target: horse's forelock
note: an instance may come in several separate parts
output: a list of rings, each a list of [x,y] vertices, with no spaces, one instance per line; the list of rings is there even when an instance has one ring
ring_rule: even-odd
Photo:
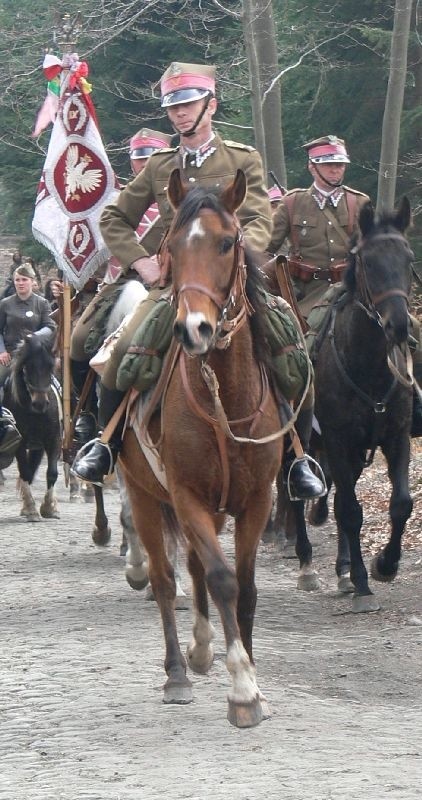
[[[223,206],[222,206],[218,190],[200,186],[196,186],[188,192],[185,198],[177,210],[173,221],[172,228],[173,232],[177,232],[198,216],[201,211],[205,209],[210,210],[218,214],[222,222],[225,222],[227,213]]]

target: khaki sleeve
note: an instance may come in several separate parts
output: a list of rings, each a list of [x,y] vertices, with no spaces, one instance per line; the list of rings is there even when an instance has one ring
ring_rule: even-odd
[[[143,215],[155,200],[153,188],[153,178],[149,161],[144,170],[123,189],[115,202],[105,207],[102,213],[100,221],[100,228],[105,242],[112,254],[119,260],[125,274],[133,262],[138,259],[149,255],[148,251],[138,242],[136,232],[139,222]]]
[[[239,210],[242,226],[246,241],[249,246],[258,251],[263,252],[267,249],[271,234],[272,225],[271,208],[265,184],[261,157],[257,151],[250,151],[243,167],[247,180],[247,191],[244,202]]]
[[[268,249],[270,253],[274,254],[278,252],[290,232],[290,223],[288,210],[286,205],[282,200],[273,215],[273,229]]]

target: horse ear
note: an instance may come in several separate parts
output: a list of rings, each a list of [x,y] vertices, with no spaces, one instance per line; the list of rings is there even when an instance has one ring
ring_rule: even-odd
[[[403,233],[407,230],[411,223],[411,209],[409,200],[407,196],[403,196],[398,207],[396,214],[396,219],[395,221],[398,228]]]
[[[221,193],[221,199],[224,206],[229,213],[234,213],[240,206],[245,198],[247,186],[245,173],[240,169],[238,169],[234,181]]]
[[[174,209],[178,208],[184,199],[190,187],[181,179],[181,172],[179,168],[175,168],[171,173],[167,189],[167,194],[171,204]]]
[[[362,207],[360,211],[359,218],[359,226],[363,237],[365,237],[372,229],[374,225],[374,208],[371,201],[367,201]]]

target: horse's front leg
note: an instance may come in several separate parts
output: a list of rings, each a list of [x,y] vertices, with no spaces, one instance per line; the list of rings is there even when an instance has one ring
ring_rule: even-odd
[[[336,489],[334,499],[334,512],[337,524],[339,548],[337,557],[336,568],[339,580],[339,591],[348,591],[344,587],[344,580],[347,576],[338,572],[342,565],[341,558],[346,552],[341,553],[340,548],[343,537],[347,537],[350,553],[350,578],[355,588],[352,600],[352,611],[356,613],[378,611],[380,607],[368,584],[368,575],[363,561],[360,540],[360,535],[363,519],[362,508],[357,499],[355,486],[362,469],[362,462],[357,453],[354,459],[350,453],[340,452],[337,437],[336,437],[331,469]]]
[[[111,536],[111,529],[109,525],[108,518],[105,511],[103,490],[101,486],[93,485],[96,509],[95,514],[94,525],[91,536],[94,543],[99,546],[105,546],[109,543]]]
[[[392,486],[389,509],[391,524],[391,531],[390,538],[386,546],[373,559],[371,563],[371,574],[374,579],[385,582],[390,582],[396,577],[401,555],[401,541],[405,526],[413,510],[413,503],[409,490],[409,474],[410,444],[409,437],[404,435],[398,445],[396,441],[390,443],[382,450],[387,460],[389,476]]]
[[[219,612],[224,630],[227,652],[227,667],[232,679],[232,687],[228,696],[228,720],[238,727],[248,727],[258,724],[262,719],[262,712],[253,664],[243,643],[238,622],[238,610],[239,588],[235,573],[228,565],[218,539],[215,519],[188,489],[172,486],[172,494],[177,515],[191,547],[195,552],[203,568],[207,588]],[[269,490],[264,512],[260,515],[259,526],[254,529],[253,563],[255,558],[257,545],[269,515],[271,502],[271,493]],[[246,588],[246,577],[241,589],[248,607],[254,606],[254,586]],[[203,613],[204,624],[201,630],[201,636],[210,637],[211,633]],[[242,613],[242,624],[246,627],[250,624]],[[250,573],[251,569],[245,561],[244,571]],[[245,631],[245,639],[251,639]]]
[[[188,567],[192,580],[194,618],[191,642],[187,649],[187,656],[188,664],[193,671],[199,674],[207,673],[212,664],[214,657],[214,649],[212,643],[214,636],[214,629],[209,620],[209,613],[208,594],[203,565],[194,549],[190,546],[188,556]]]
[[[305,502],[302,500],[291,502],[292,512],[294,514],[296,522],[296,542],[295,549],[297,557],[299,560],[300,568],[297,585],[298,590],[311,591],[319,589],[320,585],[317,572],[314,567],[312,556],[313,555],[312,546],[308,536],[305,513]]]
[[[37,509],[34,498],[31,491],[31,483],[33,476],[32,470],[28,462],[28,455],[24,444],[22,444],[17,451],[16,458],[18,466],[19,477],[17,486],[22,500],[22,505],[20,515],[24,517],[29,521],[34,522],[40,521],[41,518]]]
[[[40,508],[40,513],[43,518],[52,519],[60,519],[60,512],[58,508],[55,492],[55,486],[58,476],[58,463],[59,453],[55,449],[47,452],[47,469],[46,474],[47,486],[47,490]]]

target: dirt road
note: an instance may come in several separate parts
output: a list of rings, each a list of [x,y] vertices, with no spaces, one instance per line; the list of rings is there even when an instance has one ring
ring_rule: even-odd
[[[273,545],[263,544],[259,552],[257,578],[259,597],[256,621],[255,652],[259,682],[270,703],[274,716],[253,730],[236,730],[226,720],[226,695],[229,684],[221,628],[217,619],[216,661],[207,677],[193,677],[195,702],[187,707],[163,706],[161,699],[163,649],[159,613],[154,604],[130,589],[124,580],[123,559],[119,557],[118,493],[110,489],[106,498],[114,533],[110,547],[100,550],[90,542],[92,505],[70,503],[61,478],[58,490],[62,519],[30,524],[19,518],[19,502],[14,489],[14,469],[7,470],[5,487],[0,487],[2,562],[0,682],[0,798],[7,800],[227,800],[351,800],[361,796],[368,800],[420,800],[422,780],[422,547],[405,552],[397,582],[375,587],[383,610],[377,614],[352,616],[349,597],[336,596],[332,565],[335,543],[332,528],[310,531],[323,588],[309,595],[296,591],[296,562],[283,560]],[[180,637],[185,647],[190,637],[190,612],[179,611]],[[224,536],[224,546],[231,559],[232,545],[229,535]],[[41,501],[43,483],[38,479],[35,492]]]

